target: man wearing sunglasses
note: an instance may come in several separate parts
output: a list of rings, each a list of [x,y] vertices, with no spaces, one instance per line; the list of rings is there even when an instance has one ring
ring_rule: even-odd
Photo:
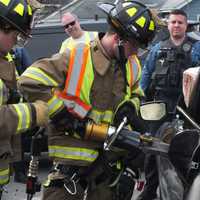
[[[30,37],[31,23],[33,15],[33,11],[31,5],[25,0],[11,0],[9,1],[0,1],[0,199],[1,197],[2,189],[4,185],[8,183],[10,174],[9,169],[9,163],[13,161],[18,161],[21,159],[20,156],[21,145],[20,144],[20,134],[28,129],[36,127],[37,125],[42,126],[47,123],[48,117],[48,108],[45,102],[40,101],[35,103],[19,103],[20,99],[20,96],[18,92],[16,77],[16,67],[9,52],[13,47],[15,45],[22,42],[24,43],[27,38]]]
[[[137,115],[140,103],[140,97],[144,95],[139,86],[139,82],[141,75],[141,68],[137,56],[137,51],[139,47],[146,46],[153,39],[155,31],[155,23],[149,10],[146,6],[136,1],[131,1],[123,2],[119,1],[116,5],[108,3],[99,3],[98,7],[106,13],[108,17],[109,30],[105,33],[99,33],[97,38],[89,44],[80,43],[70,49],[68,49],[62,54],[57,54],[49,58],[39,60],[35,63],[23,73],[19,81],[20,91],[27,97],[29,101],[44,100],[48,102],[50,115],[49,132],[49,157],[54,160],[54,166],[45,184],[43,200],[59,200],[68,199],[72,200],[83,199],[92,200],[131,199],[134,186],[133,176],[125,170],[126,168],[124,160],[127,154],[123,151],[103,151],[104,136],[108,133],[106,128],[111,124],[116,127],[120,124],[124,117],[127,117],[129,123],[134,130],[144,132]],[[131,156],[135,153],[131,151]]]
[[[97,35],[97,32],[85,31],[81,28],[80,23],[76,15],[73,14],[69,12],[68,12],[64,14],[61,21],[65,31],[65,33],[70,37],[63,41],[59,52],[62,53],[67,49],[65,48],[71,48],[76,44],[81,42],[84,43],[88,43],[93,40],[94,40]]]

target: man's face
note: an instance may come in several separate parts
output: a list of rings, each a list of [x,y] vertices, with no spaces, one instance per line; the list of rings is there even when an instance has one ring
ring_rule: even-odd
[[[181,15],[177,15],[171,14],[169,17],[168,25],[168,29],[171,37],[175,39],[179,39],[184,38],[187,28],[187,21],[185,16]]]
[[[15,30],[8,32],[8,33],[1,30],[0,31],[0,50],[1,54],[7,54],[13,47],[17,42],[17,38],[19,34],[19,32]]]
[[[80,37],[81,35],[82,30],[81,29],[79,22],[73,15],[66,15],[62,21],[62,23],[64,27],[66,33],[70,36],[75,39],[76,38]]]

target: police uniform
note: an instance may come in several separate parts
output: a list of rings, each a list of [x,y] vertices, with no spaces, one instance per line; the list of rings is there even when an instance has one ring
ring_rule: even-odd
[[[176,47],[170,39],[162,41],[153,47],[148,56],[142,72],[141,86],[144,90],[148,100],[164,100],[167,104],[168,111],[174,113],[177,104],[180,103],[180,97],[182,93],[182,75],[184,70],[190,67],[198,64],[200,59],[200,43],[188,37],[186,37],[182,44]],[[158,181],[155,156],[147,155],[145,166],[146,181],[145,191],[139,196],[138,200],[152,199],[156,198],[156,190],[158,185]],[[152,134],[155,134],[159,127],[163,122],[160,122],[149,125],[152,127],[150,127]],[[171,121],[173,119],[167,119]]]
[[[78,115],[82,118],[88,118],[92,120],[97,124],[104,123],[112,123],[114,112],[120,104],[126,101],[132,102],[135,108],[139,109],[139,98],[143,93],[138,84],[141,74],[141,70],[138,59],[135,55],[129,58],[126,65],[128,85],[126,85],[121,71],[119,67],[119,63],[115,60],[110,59],[100,42],[98,38],[91,43],[91,46],[80,44],[63,54],[58,54],[49,59],[48,58],[37,61],[23,73],[19,81],[21,92],[31,101],[39,99],[48,101],[51,115],[52,116],[66,105],[74,114]],[[102,143],[84,140],[73,135],[67,135],[63,132],[60,132],[51,125],[49,128],[49,156],[53,159],[55,164],[60,167],[60,164],[67,166],[77,166],[85,169],[93,164],[97,159],[102,148]],[[80,199],[80,196],[83,196],[83,189],[78,191],[76,195],[72,195],[63,187],[54,187],[57,179],[63,180],[64,175],[57,172],[52,172],[49,176],[49,182],[43,199],[54,199],[52,198],[62,199],[66,198],[73,199]],[[110,199],[111,195],[111,189],[107,187],[109,177],[106,177],[100,181],[94,194],[89,193],[88,199]],[[106,190],[102,193],[96,193],[99,189],[99,185]],[[82,187],[78,184],[77,189]]]

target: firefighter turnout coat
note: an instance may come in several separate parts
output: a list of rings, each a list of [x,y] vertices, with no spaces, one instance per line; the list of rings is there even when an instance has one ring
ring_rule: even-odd
[[[21,151],[20,134],[36,124],[36,118],[34,108],[32,104],[22,103],[18,103],[19,99],[17,93],[17,86],[15,66],[10,53],[5,57],[0,57],[0,185],[8,184],[9,178],[9,163],[17,160],[21,159]]]
[[[72,113],[81,118],[91,118],[96,124],[105,123],[112,123],[114,114],[120,104],[126,101],[132,102],[137,110],[139,107],[139,98],[143,93],[139,86],[139,82],[141,75],[141,68],[137,57],[134,55],[129,58],[126,65],[126,73],[128,84],[126,85],[121,71],[116,60],[111,60],[103,48],[98,38],[89,44],[79,44],[70,50],[68,49],[62,54],[57,54],[49,58],[41,59],[31,65],[21,76],[19,82],[19,89],[28,100],[33,101],[40,99],[48,102],[50,113],[50,117],[61,110],[65,107]],[[101,143],[84,140],[79,137],[75,134],[73,135],[58,131],[51,125],[49,125],[49,155],[55,162],[69,165],[80,166],[88,166],[95,161],[99,154],[99,148],[103,148]]]

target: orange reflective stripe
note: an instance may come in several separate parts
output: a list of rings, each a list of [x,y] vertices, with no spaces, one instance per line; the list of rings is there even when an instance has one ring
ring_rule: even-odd
[[[76,96],[78,96],[79,98],[80,94],[80,93],[83,81],[85,71],[86,67],[87,60],[88,58],[89,48],[87,47],[85,48],[84,49],[83,56],[83,60],[81,68],[81,70],[78,83],[77,86],[76,92]]]
[[[130,95],[132,91],[133,80],[134,74],[134,73],[131,60],[129,59],[130,75],[130,88],[129,86],[130,90]]]
[[[73,67],[75,59],[76,52],[76,48],[73,48],[70,54],[69,62],[68,73],[67,71],[67,76],[71,76],[73,69]],[[67,89],[70,81],[70,79],[66,79],[65,87],[63,91],[66,93],[67,93]]]
[[[63,91],[58,94],[58,96],[62,99],[64,103],[67,107],[69,111],[81,117],[82,118],[86,116],[91,107],[90,103],[85,102],[81,99],[81,95],[84,90],[84,86],[83,86],[85,74],[87,69],[88,63],[88,58],[90,54],[90,49],[88,45],[83,44],[78,46],[76,47],[78,48],[73,48],[70,53],[69,60],[70,58],[69,63],[66,81],[65,82],[65,87]]]

